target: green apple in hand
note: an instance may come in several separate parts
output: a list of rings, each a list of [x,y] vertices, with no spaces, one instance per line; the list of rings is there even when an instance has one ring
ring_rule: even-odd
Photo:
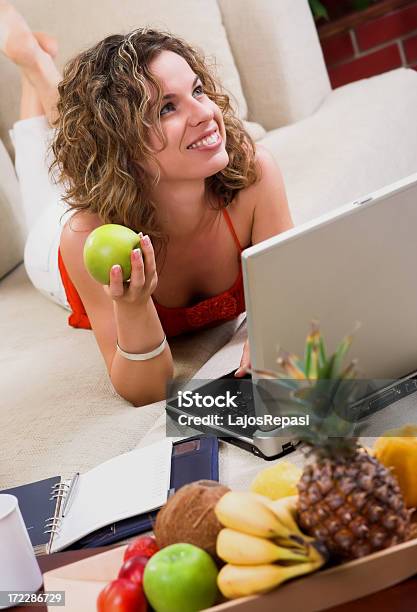
[[[188,543],[177,543],[164,548],[152,556],[145,567],[143,582],[146,597],[156,612],[196,612],[212,606],[215,602],[218,594],[217,585],[217,576],[218,572],[215,562],[209,554],[200,548]]]
[[[85,267],[93,278],[102,284],[108,285],[110,281],[110,271],[113,265],[119,264],[122,269],[124,282],[130,278],[131,274],[131,251],[141,245],[139,235],[130,229],[124,226],[116,224],[105,224],[94,229],[89,235],[85,243],[83,254]]]

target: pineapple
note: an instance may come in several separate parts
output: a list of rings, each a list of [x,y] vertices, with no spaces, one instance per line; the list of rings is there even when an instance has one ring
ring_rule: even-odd
[[[289,353],[279,357],[278,362],[284,373],[258,372],[265,376],[278,378],[280,384],[290,386],[296,380],[299,386],[292,394],[310,403],[313,413],[309,428],[293,427],[295,437],[306,443],[307,463],[299,482],[298,518],[301,529],[322,542],[333,556],[341,560],[357,558],[404,541],[411,536],[410,519],[411,512],[407,510],[397,481],[390,471],[358,445],[357,438],[353,436],[355,425],[346,417],[352,395],[352,381],[356,374],[356,362],[352,362],[343,370],[343,362],[352,340],[352,334],[344,338],[333,355],[326,357],[324,345],[318,326],[313,323],[312,329],[307,338],[304,361]]]
[[[298,485],[299,493],[298,509],[300,527],[307,533],[322,541],[331,554],[342,559],[351,559],[360,557],[404,541],[410,537],[410,511],[407,510],[396,479],[387,468],[365,452],[360,451],[353,438],[350,447],[344,445],[343,452],[339,454],[336,443],[331,447],[322,446],[313,448],[314,462],[306,466]]]

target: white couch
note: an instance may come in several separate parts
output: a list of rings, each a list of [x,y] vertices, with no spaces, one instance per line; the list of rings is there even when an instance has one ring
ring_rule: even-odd
[[[106,35],[147,24],[167,28],[201,47],[209,56],[216,59],[218,72],[249,132],[272,152],[283,172],[294,221],[300,223],[417,171],[417,74],[411,70],[401,69],[332,91],[307,0],[155,0],[151,3],[138,0],[103,0],[59,2],[52,0],[18,0],[14,1],[34,30],[44,30],[57,36],[62,47],[58,59],[60,66],[72,55]],[[86,469],[107,458],[137,446],[163,410],[161,405],[134,409],[113,391],[91,331],[71,329],[67,324],[68,313],[38,293],[28,281],[22,262],[25,236],[21,218],[18,186],[12,164],[8,130],[17,116],[19,88],[16,69],[0,57],[0,210],[1,218],[0,267],[1,384],[0,391],[0,488],[57,473],[68,475],[76,468]],[[236,326],[232,322],[214,330],[175,340],[172,344],[178,380],[190,378],[202,364],[232,336]],[[209,369],[206,375],[219,373]]]

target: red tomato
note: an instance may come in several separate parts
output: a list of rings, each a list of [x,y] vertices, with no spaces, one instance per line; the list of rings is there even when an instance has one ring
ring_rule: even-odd
[[[147,557],[136,555],[138,556],[131,557],[126,561],[124,563],[119,571],[118,578],[123,578],[140,585],[142,584],[145,567],[149,559]]]
[[[116,579],[109,583],[101,592],[97,600],[97,612],[147,612],[147,602],[141,585],[139,585],[126,579]]]
[[[124,561],[128,560],[131,557],[139,555],[149,558],[154,554],[159,551],[155,538],[152,536],[141,536],[130,543],[126,550],[124,554]]]

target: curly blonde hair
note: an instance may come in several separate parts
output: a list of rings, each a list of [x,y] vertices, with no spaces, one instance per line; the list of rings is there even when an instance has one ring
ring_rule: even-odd
[[[98,214],[103,223],[117,223],[147,234],[155,241],[167,241],[158,225],[156,205],[152,198],[152,188],[159,179],[142,170],[141,160],[155,165],[156,161],[149,143],[149,132],[152,127],[166,147],[166,141],[161,125],[159,113],[163,93],[158,82],[149,70],[149,63],[163,50],[173,51],[183,57],[201,80],[205,94],[221,108],[226,132],[226,149],[230,161],[224,169],[205,179],[207,195],[211,205],[219,209],[229,204],[238,191],[254,183],[258,178],[255,162],[255,145],[231,107],[229,98],[222,90],[202,54],[184,41],[167,32],[141,27],[126,35],[111,35],[67,63],[59,87],[58,114],[54,124],[56,131],[52,147],[54,158],[51,169],[56,178],[66,186],[64,199],[72,209]],[[156,104],[151,98],[152,87],[157,93]]]

